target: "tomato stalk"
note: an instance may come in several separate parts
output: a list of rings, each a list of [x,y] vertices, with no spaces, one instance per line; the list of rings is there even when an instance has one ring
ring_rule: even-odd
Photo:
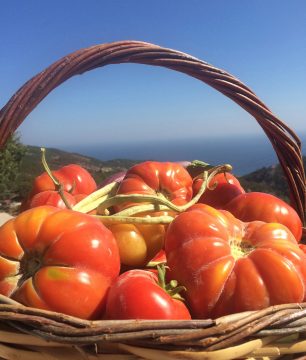
[[[178,286],[178,282],[176,280],[172,280],[168,283],[166,283],[166,268],[167,268],[164,263],[157,265],[158,285],[163,289],[173,298],[179,300],[184,301],[184,298],[179,294],[181,291],[185,291],[187,289],[183,286]]]
[[[217,173],[224,172],[228,172],[232,170],[232,166],[227,164],[214,167],[200,161],[196,160],[192,163],[196,166],[202,166],[203,170],[203,182],[197,194],[186,204],[179,206],[174,204],[161,193],[156,195],[132,194],[124,194],[114,195],[120,183],[116,182],[111,183],[89,195],[73,207],[73,210],[85,213],[97,209],[98,215],[93,215],[100,219],[103,223],[119,223],[142,224],[168,224],[174,219],[170,216],[149,217],[136,217],[133,215],[146,212],[171,210],[177,213],[183,212],[193,205],[197,203],[200,198],[205,191],[212,188],[209,184],[211,180]],[[113,215],[108,215],[108,208],[119,204],[123,204],[127,202],[138,203],[150,203],[146,204],[132,206]]]
[[[97,208],[100,204],[106,200],[116,192],[119,185],[119,183],[117,182],[113,182],[96,191],[89,195],[73,206],[73,210],[78,211],[83,213],[87,213]]]
[[[72,209],[72,208],[65,196],[64,193],[63,185],[61,183],[52,173],[51,169],[50,169],[46,160],[45,153],[46,152],[45,148],[41,148],[42,156],[42,162],[44,169],[48,175],[51,179],[54,184],[55,188],[56,191],[58,192],[62,199],[65,205],[68,209]]]
[[[152,217],[140,217],[124,216],[120,216],[116,215],[91,215],[99,219],[105,224],[123,223],[126,224],[168,224],[172,222],[173,218],[173,217],[165,215],[164,216]]]

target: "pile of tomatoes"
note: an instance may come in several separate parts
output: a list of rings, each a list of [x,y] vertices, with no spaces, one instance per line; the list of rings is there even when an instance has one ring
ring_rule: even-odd
[[[304,301],[306,296],[306,256],[299,244],[302,234],[302,223],[294,209],[283,201],[270,194],[246,192],[232,173],[222,171],[204,170],[203,174],[192,177],[185,167],[178,163],[148,161],[129,168],[122,180],[99,189],[91,175],[79,165],[69,165],[51,173],[54,179],[46,172],[35,179],[32,190],[22,207],[20,214],[0,227],[0,293],[28,306],[64,313],[86,319],[172,319],[213,318],[236,312],[261,309],[271,305]]]

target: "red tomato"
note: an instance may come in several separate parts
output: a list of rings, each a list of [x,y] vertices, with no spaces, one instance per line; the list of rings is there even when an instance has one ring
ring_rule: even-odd
[[[109,319],[159,319],[178,320],[183,319],[190,320],[190,314],[184,303],[180,300],[172,298],[158,283],[158,278],[153,272],[135,269],[136,270],[130,270],[120,275],[110,288],[107,298],[106,311],[106,317]]]
[[[284,225],[275,223],[266,223],[259,221],[244,223],[226,211],[220,211],[203,204],[198,204],[185,212],[178,215],[169,226],[166,234],[165,247],[168,265],[171,271],[171,276],[187,289],[185,296],[193,317],[198,318],[218,317],[227,314],[250,310],[257,310],[273,305],[284,303],[303,302],[305,298],[306,280],[306,256],[299,248],[294,236]]]
[[[251,193],[242,194],[236,197],[224,207],[236,217],[245,222],[257,220],[267,222],[276,222],[285,225],[292,233],[295,237],[297,241],[300,241],[302,234],[302,223],[296,211],[292,207],[282,200],[270,194],[257,192],[249,192]]]
[[[67,207],[59,193],[56,191],[50,190],[46,190],[48,191],[43,191],[34,195],[31,199],[29,206],[29,208],[32,208],[44,205],[54,206],[55,207],[63,209],[66,209]],[[64,195],[66,199],[71,207],[75,205],[77,201],[76,200],[74,196],[69,193],[64,191]]]
[[[306,254],[306,244],[299,244],[299,248]]]
[[[69,193],[74,196],[82,195],[84,197],[94,192],[97,188],[96,182],[87,170],[78,165],[71,164],[51,172],[63,186],[63,190]],[[40,175],[34,179],[33,186],[28,198],[22,205],[22,210],[29,209],[32,198],[38,193],[50,190],[56,190],[55,186],[52,180],[46,172],[45,172]],[[40,200],[40,206],[45,204]],[[76,202],[81,201],[76,199]]]
[[[192,196],[192,178],[184,167],[177,163],[148,161],[136,165],[129,169],[121,183],[118,189],[118,194],[139,194],[154,195],[158,194],[162,195],[175,204],[180,205],[184,204],[191,200]]]
[[[167,262],[166,255],[164,249],[163,249],[159,251],[154,258],[151,259],[150,263],[155,264],[165,263]]]
[[[245,193],[237,178],[233,175],[229,173],[219,173],[213,177],[209,184],[210,188],[215,184],[217,184],[215,188],[211,189],[207,189],[201,197],[199,201],[200,203],[204,203],[218,209],[222,209],[227,203],[237,196]],[[195,196],[198,192],[203,182],[203,177],[198,177],[194,179],[193,186],[193,190]]]
[[[28,306],[55,311],[83,318],[90,319],[100,316],[105,306],[106,294],[111,284],[118,275],[120,268],[120,262],[117,244],[111,232],[98,220],[91,216],[69,210],[61,210],[57,208],[48,206],[41,206],[26,211],[3,225],[0,229],[0,293],[10,297]]]
[[[80,166],[75,164],[71,164],[51,172],[59,181],[62,185],[65,191],[69,192],[73,195],[80,194],[89,194],[96,190],[97,186],[94,180],[87,170]],[[32,196],[37,193],[47,190],[55,190],[55,187],[51,179],[48,174],[45,172],[39,176],[35,178],[31,194]]]

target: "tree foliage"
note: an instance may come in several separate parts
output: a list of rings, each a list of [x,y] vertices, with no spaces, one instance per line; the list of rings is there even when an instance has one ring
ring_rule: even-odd
[[[19,192],[19,187],[20,165],[26,151],[26,147],[21,144],[18,134],[14,134],[9,140],[6,145],[5,148],[0,150],[0,203],[2,204],[8,202],[12,200],[18,196]]]

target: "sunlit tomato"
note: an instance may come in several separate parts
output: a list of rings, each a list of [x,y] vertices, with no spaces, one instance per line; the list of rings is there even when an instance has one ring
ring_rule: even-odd
[[[107,298],[106,311],[106,317],[109,319],[151,319],[186,320],[190,320],[190,314],[183,301],[171,297],[158,283],[158,279],[157,275],[149,271],[135,269],[126,272],[120,275],[110,288]]]
[[[227,203],[237,196],[245,193],[237,178],[233,175],[229,173],[219,173],[213,177],[209,184],[209,186],[201,197],[199,201],[200,203],[204,203],[218,209],[222,209]],[[198,193],[203,182],[203,176],[198,176],[200,177],[195,178],[193,184],[193,190],[195,196]]]
[[[184,167],[176,163],[147,161],[134,166],[128,170],[118,189],[118,194],[135,194],[158,195],[163,196],[175,204],[180,205],[184,204],[191,200],[192,196],[192,178]]]
[[[299,248],[294,236],[284,225],[275,223],[266,223],[259,221],[245,223],[235,218],[228,211],[220,211],[203,204],[198,204],[185,212],[178,215],[168,227],[166,238],[165,247],[168,265],[171,271],[171,276],[187,289],[185,296],[193,317],[198,318],[218,317],[222,315],[243,311],[260,309],[273,305],[284,303],[302,302],[305,298],[306,272],[306,256]]]
[[[27,210],[5,224],[0,229],[0,293],[16,300],[28,306],[55,311],[84,318],[94,318],[101,315],[105,305],[106,294],[112,282],[119,274],[120,266],[119,251],[115,240],[111,232],[98,220],[91,216],[69,210],[62,210],[48,205]]]
[[[60,195],[57,191],[49,190],[45,191],[43,191],[36,194],[32,197],[29,204],[29,208],[32,208],[44,205],[47,205],[52,206],[63,209],[66,209],[67,207],[65,203]],[[71,207],[75,205],[77,201],[76,200],[74,196],[69,193],[64,191],[64,195],[68,203]]]
[[[242,194],[236,197],[225,206],[225,209],[231,212],[236,217],[245,222],[257,220],[267,222],[277,222],[286,226],[292,233],[295,237],[297,241],[300,241],[302,234],[302,223],[296,211],[292,207],[282,200],[270,194],[257,192],[249,192],[251,193]]]
[[[63,190],[69,193],[74,196],[81,195],[85,196],[90,194],[96,190],[97,186],[95,181],[89,172],[81,166],[73,164],[71,164],[51,172],[61,184],[63,186]],[[22,205],[22,210],[29,209],[32,198],[38,193],[50,190],[56,190],[55,186],[52,180],[46,172],[45,172],[40,175],[34,179],[33,185],[30,193],[28,197]],[[77,202],[81,200],[75,201]]]

